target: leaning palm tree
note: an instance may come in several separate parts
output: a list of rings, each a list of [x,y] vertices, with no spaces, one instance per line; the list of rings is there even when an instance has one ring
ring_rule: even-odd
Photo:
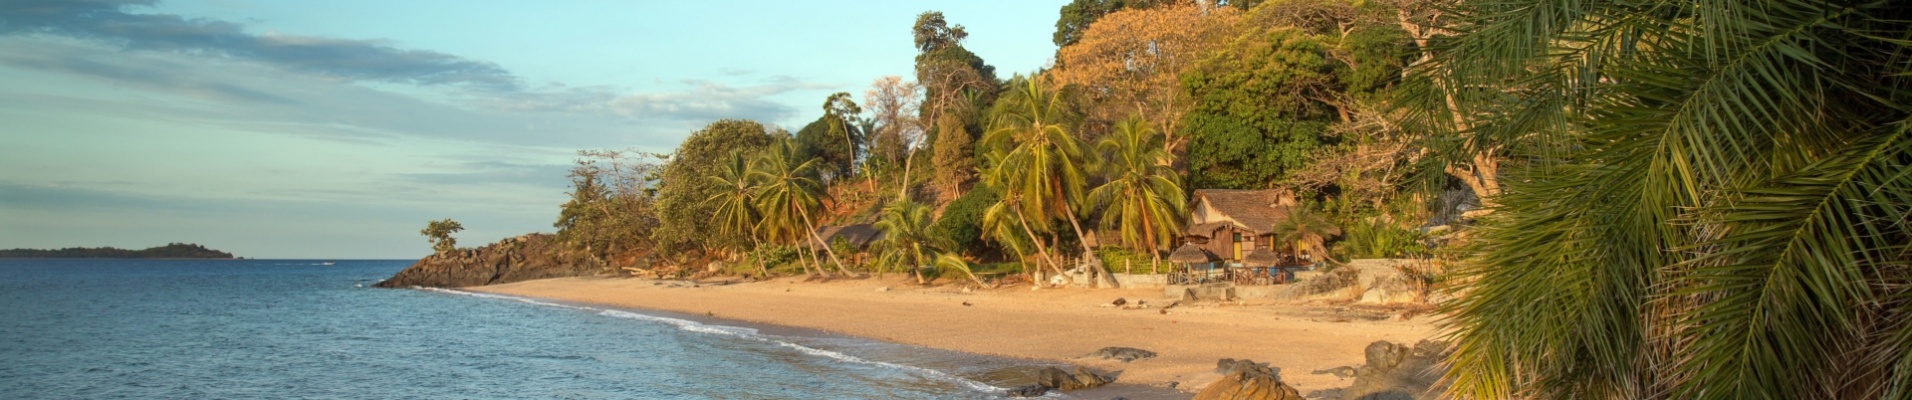
[[[1089,169],[1094,161],[1083,142],[1070,133],[1064,125],[1066,107],[1062,104],[1062,98],[1043,89],[1038,78],[1029,78],[1003,99],[1006,106],[992,124],[992,128],[979,142],[999,158],[991,173],[997,176],[992,181],[1006,198],[1020,198],[1020,214],[1043,224],[1058,219],[1068,220],[1078,237],[1086,237],[1075,214],[1077,206],[1083,204]],[[1097,273],[1113,287],[1114,282],[1104,270]],[[1082,243],[1085,256],[1094,255],[1087,243]]]
[[[1013,250],[1025,268],[1024,273],[1031,279],[1032,285],[1039,288],[1040,282],[1036,273],[1045,265],[1051,266],[1057,273],[1061,271],[1038,232],[1049,232],[1047,224],[1033,226],[1022,204],[1024,200],[1020,193],[1002,193],[1001,199],[984,210],[981,227],[986,238]],[[988,168],[983,175],[983,184],[992,187],[1001,187],[1004,180],[1013,175],[1012,171],[1021,166],[1005,164],[1006,158],[1003,153],[990,153],[986,155]],[[1032,252],[1035,257],[1036,270],[1027,270]]]
[[[1186,212],[1186,197],[1180,182],[1180,174],[1173,169],[1174,156],[1163,148],[1165,137],[1136,115],[1117,123],[1112,133],[1097,142],[1096,149],[1104,155],[1103,173],[1107,181],[1088,193],[1088,203],[1107,207],[1101,220],[1103,229],[1119,232],[1121,240],[1131,248],[1144,249],[1153,256],[1156,263],[1161,261],[1161,247],[1173,241],[1181,231],[1181,221]]]
[[[825,191],[815,176],[822,162],[815,158],[798,161],[792,139],[781,139],[764,149],[753,165],[748,178],[759,183],[755,194],[758,210],[763,213],[763,221],[770,236],[791,243],[822,243],[822,249],[840,272],[846,276],[851,275],[825,241],[816,234],[817,228],[809,213],[822,205],[819,198]],[[816,258],[812,249],[812,258]]]
[[[1448,308],[1452,350],[1448,396],[1462,398],[1754,399],[1912,398],[1912,177],[1912,63],[1912,2],[1867,0],[1691,1],[1461,1],[1451,37],[1437,38],[1436,57],[1416,67],[1408,82],[1424,115],[1471,121],[1469,133],[1517,145],[1522,157],[1503,168],[1496,211],[1480,221],[1474,255],[1453,271],[1460,298]]]
[[[921,270],[925,266],[933,265],[936,252],[954,247],[950,240],[931,233],[929,229],[932,222],[930,207],[907,199],[898,199],[882,209],[881,216],[874,226],[883,236],[873,244],[877,251],[877,266],[887,269],[907,269],[919,284],[927,284]]]
[[[753,202],[757,184],[749,179],[749,163],[742,153],[733,151],[720,167],[717,175],[707,176],[705,183],[713,194],[704,201],[716,205],[713,216],[718,234],[729,237],[745,236],[749,241],[728,240],[720,242],[733,247],[729,250],[734,253],[740,252],[740,247],[747,245],[755,252],[760,246],[756,227],[760,218]],[[760,255],[757,258],[760,272],[768,278],[768,271]]]
[[[1328,261],[1332,260],[1325,243],[1328,239],[1342,234],[1342,230],[1325,218],[1300,206],[1289,207],[1286,217],[1273,225],[1270,229],[1274,236],[1274,244],[1286,247],[1297,253],[1306,253],[1321,260]]]

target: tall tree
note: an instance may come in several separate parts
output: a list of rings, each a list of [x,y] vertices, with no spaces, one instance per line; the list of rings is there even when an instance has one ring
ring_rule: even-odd
[[[920,145],[926,130],[919,118],[917,107],[921,104],[922,91],[920,85],[913,81],[906,80],[899,76],[885,76],[877,79],[865,93],[864,104],[871,111],[874,129],[870,130],[871,140],[870,159],[892,164],[904,163],[907,155]]]
[[[1174,5],[1117,11],[1102,17],[1082,33],[1079,41],[1059,49],[1057,59],[1061,67],[1047,75],[1060,84],[1075,86],[1074,92],[1087,96],[1092,138],[1123,117],[1137,114],[1156,124],[1155,130],[1169,136],[1163,145],[1174,153],[1186,142],[1176,134],[1190,105],[1189,94],[1178,85],[1181,75],[1212,49],[1227,43],[1241,15],[1234,8],[1217,8],[1185,3]]]
[[[866,132],[861,131],[858,117],[863,111],[853,100],[848,92],[838,92],[828,97],[822,106],[824,113],[822,119],[827,125],[829,139],[841,144],[825,147],[831,151],[825,151],[820,155],[826,162],[834,167],[834,177],[849,177],[853,176],[860,149],[864,147]]]
[[[712,188],[713,195],[706,199],[706,203],[714,203],[713,221],[716,225],[716,234],[727,236],[742,236],[750,240],[728,247],[733,254],[740,254],[742,249],[760,249],[758,237],[760,216],[755,205],[756,183],[749,178],[749,159],[740,151],[733,151],[731,155],[725,160],[717,174],[706,177],[706,184]],[[760,273],[767,277],[769,273],[762,259],[758,257]]]
[[[1245,31],[1222,50],[1211,54],[1183,77],[1181,87],[1194,101],[1183,128],[1190,141],[1187,153],[1190,186],[1201,188],[1260,189],[1280,180],[1288,171],[1301,168],[1327,141],[1328,125],[1334,121],[1325,99],[1334,89],[1326,44],[1298,29],[1285,27]]]
[[[1105,208],[1101,220],[1104,231],[1117,231],[1123,243],[1133,248],[1146,251],[1159,263],[1161,250],[1182,233],[1181,222],[1186,215],[1186,193],[1180,183],[1180,174],[1174,170],[1174,156],[1162,147],[1163,136],[1138,117],[1132,117],[1117,124],[1112,133],[1097,142],[1096,149],[1106,161],[1102,164],[1103,184],[1088,192],[1088,203]]]
[[[1045,223],[1059,219],[1067,221],[1078,237],[1085,237],[1075,210],[1083,203],[1088,177],[1087,171],[1093,161],[1086,144],[1069,132],[1063,123],[1068,117],[1059,97],[1044,89],[1038,79],[1023,79],[1012,94],[1006,97],[989,133],[980,141],[999,157],[991,173],[1005,199],[1019,199],[1019,215]],[[1093,251],[1085,243],[1082,250],[1085,257],[1092,257]],[[1098,276],[1111,281],[1105,271],[1098,271]]]
[[[1909,64],[1912,3],[1869,1],[1495,1],[1460,1],[1453,37],[1435,38],[1434,56],[1413,71],[1425,116],[1475,122],[1461,132],[1491,140],[1514,157],[1501,167],[1496,212],[1482,219],[1476,253],[1451,278],[1468,288],[1451,308],[1450,398],[1777,399],[1912,398],[1912,221],[1912,110],[1912,69]]]
[[[996,92],[996,78],[993,67],[985,63],[983,59],[963,47],[961,42],[968,35],[961,26],[950,27],[940,12],[930,11],[922,14],[913,28],[919,53],[915,59],[916,80],[923,87],[924,99],[918,108],[920,121],[929,122],[940,121],[940,115],[965,101],[967,96],[978,96],[983,103],[992,102]]]
[[[788,139],[777,141],[764,149],[753,163],[749,178],[758,183],[756,194],[757,208],[762,214],[766,236],[774,240],[806,247],[806,243],[818,243],[838,270],[846,276],[851,274],[825,240],[817,235],[817,227],[811,214],[821,207],[821,198],[826,192],[817,177],[817,170],[823,166],[818,158],[799,159],[795,145]]]
[[[717,174],[723,163],[734,150],[753,154],[771,142],[771,136],[760,123],[741,120],[719,120],[692,134],[681,143],[662,169],[656,193],[659,225],[650,235],[654,244],[662,249],[683,250],[687,247],[703,250],[718,248],[721,241],[738,239],[705,234],[716,205],[705,202],[717,191],[704,183],[704,177]]]

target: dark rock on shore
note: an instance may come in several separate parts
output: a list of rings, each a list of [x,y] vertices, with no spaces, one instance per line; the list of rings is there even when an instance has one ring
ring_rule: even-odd
[[[1122,347],[1106,347],[1084,357],[1098,357],[1102,359],[1115,359],[1126,363],[1139,359],[1145,359],[1157,357],[1156,353],[1148,350],[1136,348]]]
[[[602,270],[600,263],[569,261],[583,257],[566,257],[566,253],[551,234],[529,234],[502,240],[480,248],[435,254],[422,259],[388,279],[375,285],[383,288],[432,287],[464,287],[506,283],[527,280],[595,275]]]
[[[1447,353],[1447,345],[1436,341],[1423,341],[1412,347],[1385,341],[1378,341],[1369,345],[1366,350],[1367,364],[1360,368],[1352,385],[1342,391],[1341,399],[1356,400],[1422,400],[1439,398],[1440,389],[1436,386],[1445,371],[1438,365]]]
[[[1049,388],[1041,385],[1028,385],[1010,389],[1006,392],[1008,397],[1039,397],[1046,394]]]
[[[1272,376],[1279,380],[1279,368],[1270,367],[1267,363],[1257,363],[1249,359],[1243,359],[1239,360],[1227,358],[1218,360],[1216,369],[1214,371],[1219,374],[1227,375],[1239,372],[1245,372]]]
[[[1111,380],[1082,367],[1076,367],[1073,372],[1064,371],[1054,367],[1048,367],[1038,372],[1037,385],[1058,390],[1073,390],[1097,387],[1111,382]]]

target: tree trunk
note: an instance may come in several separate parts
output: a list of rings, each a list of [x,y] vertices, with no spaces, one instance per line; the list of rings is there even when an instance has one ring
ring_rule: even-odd
[[[842,263],[840,259],[835,254],[829,243],[817,235],[815,224],[808,215],[807,211],[799,206],[798,210],[809,228],[808,232],[810,236],[819,243],[839,271],[847,277],[854,276]],[[823,269],[820,265],[818,269]]]
[[[1015,213],[1023,229],[1028,236],[1032,243],[1036,246],[1038,255],[1042,260],[1049,261],[1050,254],[1042,242],[1040,237],[1036,235],[1030,227],[1025,216],[1022,215],[1020,211],[1011,211]],[[1037,265],[1040,269],[1041,264]],[[1038,279],[1038,285],[1040,284]]]
[[[1065,199],[1063,203],[1064,212],[1068,214],[1069,222],[1077,234],[1084,251],[1085,260],[1093,260],[1093,262],[1083,260],[1093,267],[1092,274],[1096,275],[1092,280],[1096,287],[1103,287],[1103,283],[1107,284],[1106,288],[1119,288],[1119,284],[1096,257],[1092,249],[1085,240],[1080,240],[1086,237],[1071,207]]]

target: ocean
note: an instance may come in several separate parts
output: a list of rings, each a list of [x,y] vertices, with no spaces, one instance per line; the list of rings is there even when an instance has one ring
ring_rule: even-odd
[[[452,290],[377,289],[368,287],[410,264],[410,260],[321,262],[308,260],[30,260],[0,260],[0,399],[197,399],[320,398],[383,399],[998,399],[1004,388],[1029,383],[1043,362],[985,357],[786,328],[750,325],[688,316],[582,306]]]

